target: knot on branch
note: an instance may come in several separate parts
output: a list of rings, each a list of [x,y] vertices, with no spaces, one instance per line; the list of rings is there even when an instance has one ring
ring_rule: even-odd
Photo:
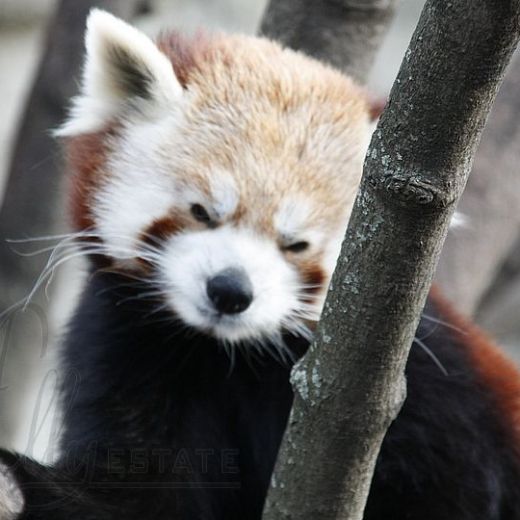
[[[400,178],[393,177],[385,179],[384,183],[385,189],[392,192],[404,201],[414,201],[418,204],[432,204],[437,197],[438,199],[438,191],[430,184],[411,178]]]
[[[386,174],[382,181],[376,177],[372,177],[369,182],[376,189],[383,187],[386,194],[391,193],[392,199],[410,206],[416,205],[423,207],[448,207],[454,195],[450,192],[450,183],[443,189],[431,183],[421,179],[417,176],[400,176],[394,172]]]

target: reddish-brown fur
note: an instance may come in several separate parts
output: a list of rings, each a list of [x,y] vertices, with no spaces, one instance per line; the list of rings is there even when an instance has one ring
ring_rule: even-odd
[[[72,175],[70,179],[69,193],[69,210],[73,225],[78,230],[85,230],[93,227],[94,223],[91,211],[92,197],[99,183],[107,157],[108,149],[108,139],[115,132],[110,127],[103,131],[67,138],[65,144],[68,168]]]
[[[457,313],[449,302],[443,297],[438,289],[433,287],[430,293],[430,297],[434,302],[436,306],[449,324],[455,327],[453,334],[457,335],[460,343],[466,349],[471,363],[476,370],[480,380],[489,388],[496,399],[496,405],[501,417],[509,423],[517,454],[520,458],[520,372],[513,362],[506,357],[503,353],[483,331]]]
[[[326,279],[326,275],[320,264],[316,262],[317,263],[307,263],[298,267],[301,274],[302,282],[307,285],[305,292],[304,301],[311,304],[315,299],[316,295],[321,292]]]
[[[386,106],[388,100],[384,97],[369,97],[369,112],[371,121],[376,121],[380,117]]]
[[[162,241],[179,232],[185,226],[181,219],[173,215],[168,215],[156,220],[149,226],[142,236],[142,241],[156,247],[161,241]]]
[[[318,263],[312,264],[312,263],[301,267],[302,277],[304,283],[310,285],[309,292],[315,292],[320,290],[325,280],[325,274],[323,269]]]
[[[190,77],[194,70],[198,70],[201,63],[209,61],[211,56],[212,48],[212,38],[202,31],[198,31],[192,38],[188,38],[175,31],[161,34],[158,39],[157,44],[158,48],[170,59],[173,69],[178,80],[182,87],[186,88],[190,81]]]

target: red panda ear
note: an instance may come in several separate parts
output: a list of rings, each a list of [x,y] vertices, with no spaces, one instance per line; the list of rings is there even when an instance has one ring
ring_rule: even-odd
[[[129,101],[147,103],[168,104],[182,96],[182,88],[174,73],[171,62],[146,35],[105,11],[93,8],[87,20],[86,43],[86,57],[80,94],[74,99],[69,118],[55,133],[59,136],[68,136],[97,131],[116,118],[120,112],[129,106]]]

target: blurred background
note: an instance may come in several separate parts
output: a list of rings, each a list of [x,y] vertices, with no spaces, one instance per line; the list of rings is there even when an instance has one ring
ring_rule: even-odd
[[[79,292],[83,274],[82,265],[72,259],[60,268],[47,291],[40,288],[23,314],[15,304],[27,295],[45,263],[45,255],[23,256],[49,244],[43,243],[12,244],[5,241],[68,231],[62,182],[52,171],[61,167],[61,158],[49,131],[54,124],[59,96],[70,97],[77,85],[80,64],[77,57],[73,68],[61,69],[56,56],[79,55],[83,30],[71,16],[58,13],[56,0],[0,0],[0,202],[0,440],[0,444],[29,454],[45,461],[51,461],[55,455],[54,445],[59,433],[59,408],[57,401],[59,338]],[[520,188],[514,174],[519,157],[517,127],[519,107],[516,94],[520,76],[515,64],[511,71],[487,130],[468,190],[462,203],[463,223],[452,232],[439,268],[438,281],[464,312],[475,316],[513,356],[520,359],[520,277],[518,209]],[[263,0],[153,0],[146,6],[123,9],[123,15],[151,35],[164,28],[173,27],[189,32],[200,26],[255,34],[267,1]],[[423,6],[423,0],[403,0],[376,61],[369,82],[370,91],[381,98],[387,96]]]

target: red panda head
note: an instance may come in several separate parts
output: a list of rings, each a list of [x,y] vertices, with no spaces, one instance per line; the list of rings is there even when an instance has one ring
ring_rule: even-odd
[[[57,133],[66,137],[71,169],[75,177],[72,203],[75,226],[97,236],[114,268],[123,272],[139,270],[159,287],[168,306],[184,323],[229,342],[276,338],[284,330],[302,332],[309,321],[317,320],[359,182],[369,131],[368,109],[363,93],[347,78],[331,68],[267,40],[244,36],[213,36],[184,41],[176,35],[164,35],[156,45],[143,34],[103,11],[94,10],[89,18],[86,40],[87,54],[81,93],[74,101],[69,119]]]

